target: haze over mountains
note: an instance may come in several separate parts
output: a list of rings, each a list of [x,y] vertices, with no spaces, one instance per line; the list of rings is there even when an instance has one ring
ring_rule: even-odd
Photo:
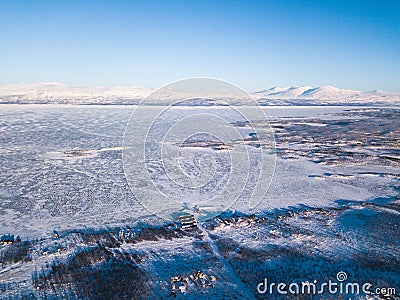
[[[45,103],[80,104],[136,104],[156,90],[152,88],[134,86],[128,87],[74,87],[59,83],[54,82],[52,83],[36,83],[0,84],[0,103],[16,103],[20,104],[29,103]],[[317,87],[305,86],[291,86],[289,87],[273,87],[268,89],[255,92],[250,94],[255,98],[263,105],[328,105],[341,104],[358,105],[367,104],[400,105],[400,93],[377,90],[369,91],[359,91],[343,89],[330,86]],[[234,104],[247,104],[239,99],[235,99]]]

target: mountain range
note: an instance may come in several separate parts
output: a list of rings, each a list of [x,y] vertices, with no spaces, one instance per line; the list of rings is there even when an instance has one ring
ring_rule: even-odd
[[[30,83],[8,84],[0,84],[0,103],[51,103],[74,104],[136,104],[156,90],[152,88],[135,86],[129,87],[73,87],[60,83],[54,82],[52,83]],[[261,105],[331,105],[336,104],[361,105],[365,104],[396,105],[400,105],[400,93],[396,92],[388,92],[379,90],[365,91],[361,91],[342,89],[331,86],[316,87],[306,86],[291,86],[289,87],[274,87],[252,93],[251,94]],[[236,99],[235,104],[247,104],[240,99]]]
[[[396,104],[400,103],[400,93],[377,90],[367,91],[362,91],[342,89],[331,86],[316,87],[306,86],[291,86],[286,88],[274,87],[253,93],[253,95],[256,99],[263,100],[288,100],[292,100],[300,103],[317,102],[320,104],[337,103],[359,104],[366,103],[377,103]],[[275,103],[277,101],[271,101]]]

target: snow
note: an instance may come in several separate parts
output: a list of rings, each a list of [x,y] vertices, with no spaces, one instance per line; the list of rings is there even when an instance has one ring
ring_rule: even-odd
[[[295,98],[299,96],[307,91],[312,89],[312,87],[310,86],[300,86],[302,87],[296,86],[292,86],[283,88],[277,87],[275,87],[262,91],[254,93],[257,96],[264,96],[262,97],[268,96],[273,97],[277,96],[281,97],[283,95],[288,98]]]
[[[0,103],[59,103],[63,104],[67,103],[72,104],[136,104],[151,94],[156,89],[147,87],[133,86],[124,86],[106,87],[102,86],[86,87],[75,87],[55,82],[32,83],[0,84]],[[258,100],[279,100],[282,102],[262,102],[269,105],[289,104],[282,100],[298,100],[297,104],[310,104],[309,101],[313,104],[326,104],[326,100],[331,105],[335,103],[357,103],[375,103],[400,104],[400,93],[377,90],[367,91],[360,91],[343,89],[331,86],[314,87],[308,86],[289,86],[287,87],[274,87],[252,93],[251,95]],[[248,104],[248,100],[240,99],[236,99],[236,104],[241,105]],[[228,95],[226,94],[219,99],[235,98],[235,95]],[[157,99],[154,104],[163,104],[162,99]],[[167,99],[169,95],[165,94],[162,98]],[[202,105],[200,101],[195,105]]]
[[[11,103],[27,102],[28,103],[82,103],[114,103],[123,101],[125,99],[136,100],[140,100],[149,95],[154,89],[144,87],[126,86],[104,87],[100,86],[94,87],[74,87],[59,83],[20,83],[16,84],[4,84],[0,85],[0,102]]]
[[[0,179],[4,184],[0,192],[2,203],[1,211],[3,215],[0,228],[0,233],[12,232],[23,237],[46,234],[54,229],[59,230],[113,224],[124,224],[148,218],[149,212],[143,208],[133,196],[124,178],[121,158],[122,152],[122,138],[126,124],[132,111],[132,107],[122,106],[6,105],[0,105],[2,146],[8,151],[2,154],[1,174]],[[395,185],[396,178],[385,174],[397,174],[396,170],[388,166],[347,164],[343,166],[319,164],[303,159],[284,159],[278,158],[274,177],[266,198],[257,208],[261,211],[305,203],[317,206],[332,205],[337,199],[362,200],[390,195],[389,188]],[[290,116],[294,123],[303,124],[308,128],[323,129],[322,123],[314,122],[308,119],[306,123],[298,123],[298,117],[315,117],[320,118],[328,112],[338,112],[335,118],[346,117],[339,114],[348,108],[310,107],[283,107],[266,108],[266,113],[276,118],[280,116]],[[199,154],[212,149],[194,148],[183,148],[182,153],[187,159],[195,158]],[[249,205],[247,201],[237,201],[231,209],[248,211]],[[239,156],[239,149],[245,149],[237,143],[228,151]],[[308,151],[314,149],[313,143],[301,145],[300,151]],[[296,150],[297,145],[281,143],[281,147],[287,147],[288,151]],[[213,206],[202,202],[201,209],[212,212]],[[177,107],[176,111],[196,111],[194,107]],[[216,112],[215,108],[208,107],[201,110]],[[220,113],[224,114],[224,108],[219,108]],[[341,174],[353,175],[344,178]],[[383,150],[376,149],[378,154]],[[159,183],[167,184],[166,180]],[[29,123],[23,121],[30,119]],[[380,174],[375,176],[367,174]]]
[[[59,105],[0,105],[0,140],[5,151],[1,151],[0,180],[3,184],[0,190],[0,233],[21,234],[23,242],[0,247],[0,259],[21,253],[20,260],[5,259],[0,271],[0,298],[44,298],[83,299],[89,291],[94,298],[98,290],[81,282],[84,277],[97,278],[101,293],[112,289],[116,298],[138,298],[132,291],[136,287],[150,299],[172,299],[172,287],[177,288],[179,296],[188,299],[215,299],[230,298],[247,299],[256,295],[256,284],[267,277],[269,281],[284,282],[334,278],[339,270],[347,271],[349,278],[365,282],[372,280],[374,286],[398,286],[399,213],[398,190],[398,166],[396,162],[364,160],[360,162],[349,160],[330,144],[336,141],[349,153],[363,152],[395,158],[399,156],[390,152],[397,138],[374,131],[380,121],[383,131],[395,133],[399,112],[394,108],[377,108],[373,110],[351,109],[347,107],[268,107],[263,110],[272,117],[271,124],[280,126],[294,139],[276,138],[279,147],[292,155],[293,159],[277,158],[275,174],[265,199],[255,209],[250,209],[246,199],[237,201],[227,212],[213,219],[198,223],[194,231],[183,231],[172,223],[166,224],[148,213],[132,195],[123,175],[122,160],[122,137],[133,106]],[[358,138],[372,132],[375,139],[380,138],[379,148],[367,142],[360,146],[349,146],[350,131],[344,131],[338,140],[328,134],[355,124],[349,123],[347,119],[361,120],[358,110],[369,118],[365,127],[352,127]],[[216,278],[210,286],[200,287],[193,283],[171,285],[170,278],[177,276],[186,278],[199,271]],[[322,146],[327,146],[322,162],[316,163],[305,157],[295,157],[295,153],[315,153]],[[202,147],[188,147],[181,150],[189,159],[201,153]],[[172,118],[200,109],[193,107],[176,107]],[[201,107],[202,111],[214,111],[222,115],[227,108]],[[236,139],[228,152],[238,152],[242,147]],[[321,135],[328,139],[329,145],[312,139]],[[202,205],[201,211],[210,211],[215,207]],[[54,238],[53,229],[60,231],[60,237]],[[151,161],[151,170],[157,171],[157,164]],[[24,241],[30,250],[24,255]],[[340,93],[334,89],[328,88],[327,93]],[[337,157],[328,164],[329,155]],[[351,299],[364,299],[361,295]],[[154,111],[155,106],[145,108]],[[209,154],[215,150],[206,149]]]
[[[253,93],[253,96],[258,99],[298,100],[313,100],[320,103],[324,101],[339,103],[346,103],[350,104],[354,102],[368,103],[375,102],[396,103],[400,103],[400,93],[392,92],[386,92],[378,90],[368,91],[347,90],[331,86],[315,87],[315,88],[308,86],[291,86],[293,87],[280,88],[276,87],[258,92]]]

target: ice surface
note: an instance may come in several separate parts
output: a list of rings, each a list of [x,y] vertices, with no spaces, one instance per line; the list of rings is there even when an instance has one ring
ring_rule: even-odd
[[[0,105],[1,172],[0,209],[1,218],[0,233],[10,232],[24,236],[46,235],[54,229],[60,230],[123,224],[146,220],[152,214],[138,203],[128,186],[123,173],[122,156],[123,133],[128,120],[135,107],[125,106],[6,105],[5,105]],[[279,207],[285,207],[302,203],[317,206],[327,206],[339,199],[363,200],[394,195],[398,170],[395,162],[386,163],[386,157],[376,162],[369,159],[362,161],[342,162],[334,155],[342,153],[330,147],[323,151],[313,142],[306,142],[313,133],[307,128],[327,128],[330,133],[336,125],[328,122],[326,127],[309,126],[310,117],[315,125],[323,123],[320,119],[329,113],[336,114],[336,120],[345,117],[345,107],[321,108],[282,108],[265,109],[267,115],[271,115],[272,125],[276,127],[275,131],[277,144],[278,158],[272,183],[263,201],[255,208],[251,210],[245,196],[241,198],[232,205],[232,209],[242,211],[262,211]],[[211,154],[226,151],[192,147],[184,148],[182,153],[191,172],[196,172],[196,162],[190,160],[206,151]],[[301,128],[301,136],[296,139],[299,133],[289,132],[290,140],[286,141],[287,133],[281,135],[278,127],[283,126],[287,131],[298,127],[299,118],[308,118]],[[395,155],[388,145],[373,149],[375,156]],[[356,148],[344,140],[344,148],[352,147],[353,151],[366,150],[370,145]],[[242,147],[237,140],[229,151],[241,151]],[[148,168],[157,173],[157,162]],[[197,109],[181,107],[182,113]],[[322,163],[312,162],[317,156],[321,157]],[[303,153],[315,153],[306,158]],[[252,146],[245,146],[246,149],[257,149]],[[203,111],[216,109],[203,107]],[[342,157],[355,157],[347,154]],[[163,185],[161,176],[159,184]],[[191,195],[187,194],[189,203]],[[241,130],[247,131],[244,125]],[[207,204],[203,208],[207,212]]]

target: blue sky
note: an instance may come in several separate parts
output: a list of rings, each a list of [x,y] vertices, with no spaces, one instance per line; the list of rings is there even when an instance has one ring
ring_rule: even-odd
[[[259,90],[272,86],[305,85],[319,86],[328,85],[363,90],[380,89],[400,92],[400,1],[333,1],[217,1],[6,1],[0,0],[0,83],[55,81],[77,86],[100,85],[138,85],[157,87],[173,81],[189,77],[205,76],[227,80],[249,91]]]

